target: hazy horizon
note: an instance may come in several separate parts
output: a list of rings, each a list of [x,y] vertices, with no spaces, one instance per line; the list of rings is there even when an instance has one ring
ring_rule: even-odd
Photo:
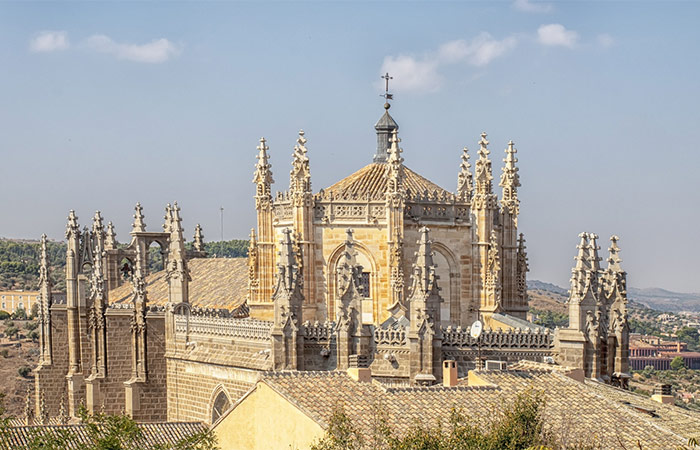
[[[700,14],[699,2],[516,2],[366,2],[69,3],[0,2],[0,99],[0,153],[3,169],[0,179],[0,237],[37,239],[42,233],[61,241],[69,209],[74,209],[84,227],[98,208],[107,222],[113,220],[120,242],[128,236],[135,202],[142,202],[148,230],[160,230],[165,204],[178,200],[188,241],[200,222],[207,240],[220,240],[220,207],[224,207],[224,239],[246,239],[255,222],[252,176],[259,137],[268,138],[276,190],[287,190],[292,150],[299,128],[306,132],[314,193],[370,163],[376,146],[374,124],[383,112],[381,73],[390,71],[395,99],[390,110],[400,128],[405,165],[448,190],[455,191],[462,147],[468,146],[473,166],[480,132],[488,132],[496,193],[507,141],[515,141],[521,180],[519,228],[526,236],[531,278],[567,286],[580,231],[598,233],[602,259],[606,259],[609,235],[618,235],[629,286],[654,286],[680,292],[700,292],[697,231],[700,154],[691,147],[700,141],[699,113],[700,31],[695,23]]]

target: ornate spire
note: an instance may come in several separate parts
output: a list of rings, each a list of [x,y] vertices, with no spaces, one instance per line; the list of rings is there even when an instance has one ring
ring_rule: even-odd
[[[132,278],[133,304],[133,315],[131,319],[132,347],[132,380],[137,381],[146,381],[147,375],[146,344],[146,332],[147,324],[146,320],[147,300],[147,295],[144,269],[142,266],[141,248],[137,244],[136,249],[136,262],[134,272]]]
[[[517,260],[517,266],[516,270],[517,278],[517,294],[519,299],[526,301],[528,297],[527,290],[527,282],[526,275],[529,270],[528,260],[527,255],[524,236],[521,232],[518,239]]]
[[[40,262],[39,276],[40,296],[38,314],[40,329],[40,354],[41,362],[47,364],[51,364],[52,360],[51,331],[51,322],[50,309],[52,305],[52,286],[50,276],[50,267],[48,259],[47,242],[47,237],[44,233],[41,237]]]
[[[600,261],[603,259],[599,257],[598,251],[600,248],[597,244],[598,235],[592,233],[588,233],[588,240],[589,242],[587,250],[588,256],[589,267],[592,272],[598,273],[600,270]]]
[[[346,294],[350,289],[355,288],[358,293],[362,291],[359,281],[362,271],[362,266],[357,263],[356,256],[357,252],[354,248],[353,230],[349,228],[346,231],[346,236],[345,247],[338,262],[337,269],[337,279],[338,293],[340,297]]]
[[[39,425],[48,425],[48,413],[46,405],[45,393],[43,389],[40,392],[40,397],[39,410],[36,415],[37,420]]]
[[[487,269],[486,274],[485,287],[490,303],[495,306],[500,307],[501,301],[500,268],[500,258],[498,248],[498,244],[496,232],[493,229],[491,232],[487,258]]]
[[[185,263],[185,239],[182,234],[182,218],[180,218],[180,208],[175,201],[170,209],[170,223],[168,226],[168,230],[170,233],[170,247],[168,253],[169,277],[171,272],[176,271],[184,274],[186,270]]]
[[[118,243],[116,239],[116,233],[112,222],[110,221],[108,224],[106,233],[105,242],[105,250],[111,250],[116,249]]]
[[[204,236],[202,232],[202,227],[198,223],[195,228],[195,233],[193,241],[193,247],[195,251],[204,252],[205,250],[204,240]]]
[[[431,249],[432,242],[429,238],[429,228],[423,227],[419,230],[420,236],[418,243],[418,250],[415,254],[416,259],[413,265],[412,283],[411,292],[411,300],[417,296],[426,297],[432,294],[438,294],[439,290],[437,283],[438,277],[435,270],[437,266],[433,263],[433,253]]]
[[[595,301],[599,301],[599,292],[600,258],[598,254],[599,247],[596,242],[598,236],[592,233],[582,232],[579,236],[581,240],[577,247],[578,253],[575,258],[576,262],[575,266],[572,270],[570,298],[575,298],[579,302],[583,300],[589,290],[593,296]]]
[[[258,249],[257,240],[254,227],[252,228],[250,233],[248,253],[248,301],[254,301],[256,293],[259,287],[258,274],[257,270],[258,264]]]
[[[619,237],[615,235],[610,237],[611,245],[608,250],[609,250],[609,257],[607,258],[608,266],[606,270],[621,273],[619,272],[624,272],[620,265],[622,261],[619,255],[620,251],[619,247],[617,243],[619,241]]]
[[[78,222],[78,218],[75,213],[74,210],[70,210],[69,215],[67,220],[68,220],[66,232],[66,238],[76,237],[80,235],[80,230]]]
[[[258,207],[264,202],[271,202],[271,186],[274,181],[272,176],[271,165],[269,162],[269,157],[267,152],[269,148],[266,144],[265,138],[264,137],[260,139],[260,144],[257,148],[258,152],[253,181],[257,185],[256,192],[256,207]]]
[[[508,210],[510,214],[517,216],[519,213],[519,201],[517,195],[517,188],[521,186],[518,173],[518,168],[516,167],[517,159],[515,156],[516,150],[511,139],[506,150],[506,156],[503,160],[505,164],[503,168],[499,185],[503,188],[502,198],[501,203],[504,209]]]
[[[99,210],[97,210],[93,219],[92,234],[94,241],[99,241],[102,248],[104,246],[105,232],[103,223],[103,219]]]
[[[309,163],[309,159],[307,155],[307,150],[305,146],[307,140],[304,136],[304,131],[300,130],[296,145],[295,145],[293,154],[292,169],[290,172],[290,192],[297,193],[311,193],[311,180]]]
[[[470,157],[468,153],[468,148],[464,147],[461,157],[460,172],[458,176],[457,193],[458,197],[467,201],[470,201],[473,195],[473,176],[471,170],[471,166],[469,162]]]
[[[403,151],[399,146],[401,140],[398,136],[398,132],[396,128],[392,133],[391,142],[391,146],[389,149],[387,164],[388,164],[386,175],[387,179],[387,194],[396,194],[401,193],[403,189],[403,163],[404,159],[400,156]]]
[[[377,136],[377,146],[376,153],[373,159],[373,162],[378,163],[385,163],[387,160],[387,150],[389,149],[391,137],[394,133],[398,131],[399,127],[388,111],[390,107],[389,103],[385,103],[385,112],[375,125],[375,128]]]
[[[137,232],[142,232],[146,231],[146,225],[143,220],[144,216],[142,212],[142,207],[140,203],[137,203],[135,207],[134,221],[132,225],[132,233]]]
[[[286,228],[282,230],[283,238],[280,242],[280,250],[278,253],[278,290],[282,289],[290,293],[294,291],[299,285],[300,281],[296,255],[294,251],[294,244],[291,237],[292,233],[292,229]]]
[[[491,162],[488,156],[490,152],[487,147],[490,141],[486,140],[487,135],[484,131],[481,135],[481,140],[478,142],[480,147],[478,151],[479,158],[476,163],[475,169],[476,187],[476,193],[479,195],[489,195],[493,194],[493,189],[492,182],[493,178],[492,173]]]
[[[172,207],[170,203],[168,203],[165,208],[164,222],[163,226],[162,226],[165,233],[169,233],[171,232],[170,227],[170,225],[172,221]]]
[[[60,425],[66,425],[68,422],[68,418],[65,405],[65,400],[62,395],[60,404],[58,417],[58,421]]]
[[[33,411],[31,405],[31,390],[29,386],[27,386],[25,401],[24,412],[24,423],[27,427],[33,425]]]

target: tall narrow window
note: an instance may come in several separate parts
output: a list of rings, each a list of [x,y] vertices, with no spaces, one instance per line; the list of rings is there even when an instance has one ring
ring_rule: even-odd
[[[361,275],[360,282],[361,288],[362,286],[362,291],[363,297],[368,298],[371,296],[370,285],[370,273],[368,272],[363,272]]]
[[[214,403],[212,413],[212,424],[216,422],[231,406],[230,401],[227,395],[222,391],[217,396]]]

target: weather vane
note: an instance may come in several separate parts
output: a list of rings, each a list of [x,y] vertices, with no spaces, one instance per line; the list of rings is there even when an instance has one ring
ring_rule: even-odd
[[[384,94],[380,94],[380,96],[384,97],[386,101],[393,99],[393,94],[389,93],[388,86],[389,88],[389,80],[393,79],[394,78],[390,76],[388,72],[386,74],[381,76],[381,78],[385,80],[385,92]]]

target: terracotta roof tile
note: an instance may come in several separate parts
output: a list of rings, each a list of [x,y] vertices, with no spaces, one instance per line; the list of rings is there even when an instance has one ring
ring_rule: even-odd
[[[348,415],[366,435],[370,434],[377,422],[378,410],[383,411],[390,427],[399,431],[418,423],[433,425],[440,421],[446,421],[452,408],[458,408],[477,423],[486,424],[503,405],[514,400],[518,394],[529,389],[543,392],[545,397],[545,422],[550,429],[570,442],[598,440],[604,448],[619,448],[621,441],[628,448],[636,448],[638,439],[645,449],[660,449],[677,448],[700,431],[700,414],[687,412],[677,407],[658,405],[659,417],[654,417],[600,393],[611,387],[578,382],[557,371],[536,369],[516,371],[480,371],[479,376],[493,386],[461,386],[446,388],[440,386],[424,388],[386,388],[375,381],[371,383],[358,383],[342,372],[292,372],[270,373],[263,375],[262,381],[323,426],[327,425],[335,405],[341,404]],[[683,419],[683,424],[672,425],[672,421]]]
[[[189,292],[190,304],[194,307],[234,310],[245,302],[248,283],[247,258],[196,258],[188,261],[188,266],[191,278],[189,285]],[[168,286],[165,271],[160,271],[149,275],[146,279],[147,296],[149,305],[164,306],[168,300]],[[108,296],[110,304],[120,304],[132,302],[132,287],[130,283],[126,283],[109,292]]]
[[[83,446],[91,444],[91,440],[84,424],[70,425],[22,426],[9,428],[6,434],[0,435],[0,448],[16,449],[28,448],[36,433],[46,433],[52,436],[60,437],[66,432],[70,437],[69,450],[83,448]],[[175,444],[206,429],[203,424],[195,422],[169,422],[167,423],[159,423],[137,424],[143,434],[143,449],[154,445]]]
[[[371,199],[383,198],[386,190],[386,180],[385,175],[387,168],[387,164],[377,163],[371,163],[345,178],[341,180],[324,190],[327,192],[333,191],[334,195],[340,196],[347,195],[365,199],[368,195]],[[427,190],[430,193],[437,192],[438,195],[452,195],[447,191],[408,168],[404,166],[404,187],[414,193],[422,193]]]

